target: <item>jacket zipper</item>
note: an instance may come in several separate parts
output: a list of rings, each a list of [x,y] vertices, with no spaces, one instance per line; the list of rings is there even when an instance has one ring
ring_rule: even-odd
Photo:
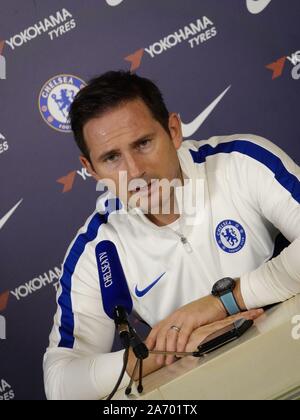
[[[188,253],[192,253],[193,251],[192,247],[190,243],[186,237],[182,233],[175,231],[175,233],[179,236],[182,243],[184,247],[187,252]]]

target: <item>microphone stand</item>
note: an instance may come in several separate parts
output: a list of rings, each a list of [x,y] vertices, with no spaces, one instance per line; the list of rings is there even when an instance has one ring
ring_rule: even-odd
[[[141,393],[143,392],[143,386],[142,382],[143,376],[143,360],[147,358],[149,354],[153,354],[160,355],[158,354],[167,355],[172,355],[182,357],[191,356],[196,357],[200,357],[202,356],[199,350],[191,352],[161,351],[149,351],[145,344],[141,340],[137,333],[129,324],[130,341],[130,345],[137,359],[137,360],[132,373],[129,384],[125,390],[125,394],[128,395],[132,392],[132,385],[138,369],[139,369],[139,381],[137,389],[138,392]]]
[[[149,351],[146,345],[142,341],[132,326],[129,325],[130,339],[130,345],[137,359],[136,363],[131,376],[130,382],[125,391],[125,394],[128,395],[132,392],[132,385],[138,368],[139,370],[139,383],[137,389],[139,393],[143,393],[143,387],[142,383],[143,375],[143,360],[149,356]]]
[[[125,391],[126,396],[130,394],[132,390],[132,385],[138,369],[139,369],[139,382],[137,388],[139,393],[143,393],[143,386],[142,382],[143,378],[143,360],[147,358],[151,354],[163,354],[165,355],[170,354],[180,356],[182,357],[190,355],[196,357],[200,356],[199,352],[189,352],[191,353],[181,352],[183,353],[163,351],[165,352],[155,351],[149,351],[147,347],[140,338],[134,328],[129,323],[126,310],[121,305],[117,305],[114,310],[114,319],[116,327],[119,332],[119,336],[125,350],[122,371],[116,385],[111,393],[106,400],[111,400],[115,394],[125,374],[129,358],[129,350],[131,347],[137,359],[128,385]]]
[[[115,324],[117,330],[118,330],[120,339],[125,350],[123,361],[123,365],[121,373],[115,386],[113,390],[105,400],[111,400],[117,391],[120,385],[125,374],[128,363],[129,357],[129,353],[130,347],[132,348],[134,353],[137,358],[137,362],[133,372],[130,384],[125,391],[127,396],[131,393],[131,389],[134,377],[139,364],[140,364],[139,383],[138,389],[140,393],[143,391],[142,380],[142,374],[143,368],[142,364],[144,358],[148,357],[149,352],[145,344],[141,340],[136,332],[132,327],[129,322],[127,313],[124,307],[120,305],[116,305],[114,309],[113,317]]]

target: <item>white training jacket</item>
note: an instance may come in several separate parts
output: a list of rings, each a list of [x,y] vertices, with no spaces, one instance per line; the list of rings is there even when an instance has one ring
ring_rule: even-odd
[[[115,333],[114,322],[105,314],[100,283],[108,287],[113,284],[121,288],[126,279],[135,312],[151,326],[164,319],[175,310],[187,303],[210,294],[213,284],[225,276],[241,279],[241,290],[247,308],[254,308],[285,300],[300,292],[300,168],[281,150],[266,139],[253,135],[234,135],[211,138],[205,141],[184,141],[177,154],[186,180],[203,180],[204,190],[204,205],[195,219],[198,223],[191,223],[193,216],[183,214],[180,219],[170,226],[159,227],[150,222],[141,211],[128,213],[117,210],[100,214],[99,209],[104,208],[111,193],[106,193],[100,197],[98,209],[87,221],[72,243],[66,256],[58,294],[58,304],[50,339],[50,344],[44,358],[44,374],[47,399],[99,399],[110,393],[119,377],[123,361],[123,351],[111,353]],[[274,240],[280,231],[291,243],[278,257],[271,259],[274,249]],[[195,193],[184,186],[185,200]],[[130,379],[126,374],[122,386]]]

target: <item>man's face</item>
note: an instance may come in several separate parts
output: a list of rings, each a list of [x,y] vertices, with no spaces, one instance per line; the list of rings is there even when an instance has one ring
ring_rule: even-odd
[[[137,99],[121,105],[97,118],[90,120],[84,125],[83,133],[90,155],[91,163],[82,156],[80,160],[97,181],[107,179],[114,183],[116,196],[131,207],[129,202],[136,202],[138,207],[146,208],[145,199],[156,207],[158,203],[162,204],[161,189],[155,188],[158,184],[154,182],[148,187],[152,180],[166,180],[171,181],[180,178],[181,174],[177,151],[182,141],[180,122],[176,114],[170,114],[169,121],[170,136],[158,121],[154,119],[150,111],[143,101]],[[124,180],[127,176],[124,187]],[[139,185],[138,180],[142,180]]]

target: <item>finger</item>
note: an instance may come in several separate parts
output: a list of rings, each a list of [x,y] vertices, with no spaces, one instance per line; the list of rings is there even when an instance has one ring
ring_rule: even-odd
[[[261,307],[260,309],[256,309],[250,310],[246,312],[243,313],[243,318],[245,314],[246,315],[246,319],[252,319],[252,320],[256,319],[263,314],[264,314],[264,311]]]
[[[211,324],[208,325],[212,326],[215,326],[222,325],[222,327],[228,326],[228,325],[241,319],[244,319],[251,320],[255,319],[264,313],[263,309],[253,309],[255,310],[251,310],[244,312],[238,313],[234,315],[228,316],[228,317],[221,321],[217,321]]]
[[[203,328],[203,333],[205,333],[206,334],[202,341],[209,335],[221,329],[230,325],[235,322],[242,319],[251,320],[255,319],[259,316],[264,312],[262,309],[254,309],[256,310],[252,310],[245,312],[236,314],[229,317],[221,321],[218,321],[212,324],[205,326],[208,328]]]
[[[257,310],[252,310],[245,312],[236,314],[232,316],[228,317],[221,321],[217,321],[211,324],[204,326],[200,327],[192,333],[189,341],[186,347],[186,351],[193,351],[203,342],[205,338],[214,333],[224,328],[241,319],[246,319],[250,320],[255,319],[259,316],[264,312],[261,308]]]
[[[178,335],[180,333],[174,329],[170,328],[167,333],[166,342],[166,350],[169,351],[176,351]],[[175,357],[170,355],[166,357],[166,365],[169,365],[173,363],[175,359]]]
[[[181,329],[178,335],[177,342],[177,346],[176,351],[181,352],[183,352],[184,351],[188,341],[193,331],[193,325],[191,324],[184,324]]]
[[[168,329],[164,328],[165,329],[160,330],[157,336],[156,341],[155,350],[160,351],[165,351],[166,349],[166,338]],[[163,355],[158,355],[156,359],[157,364],[162,365],[163,365],[165,360],[165,356]]]
[[[186,346],[185,351],[196,351],[198,346],[210,335],[230,325],[237,320],[235,315],[233,319],[233,317],[229,317],[224,320],[220,321],[204,326],[200,327],[196,330],[193,332],[187,345]],[[237,318],[240,319],[241,317]]]
[[[149,342],[149,338],[147,337],[144,342],[149,351],[153,350],[153,346],[151,346]]]
[[[161,324],[157,324],[151,331],[148,336],[146,340],[147,346],[150,349],[148,350],[153,350],[155,346],[157,338],[157,336],[160,330],[161,326]]]
[[[262,309],[253,309],[255,310],[251,310],[234,315],[230,317],[226,318],[226,320],[231,320],[231,322],[235,322],[240,319],[254,320],[255,319],[262,315],[264,312],[264,310]]]
[[[155,345],[155,339],[151,338],[153,337],[148,336],[145,341],[145,343],[147,347],[149,350],[153,350],[153,349]]]

